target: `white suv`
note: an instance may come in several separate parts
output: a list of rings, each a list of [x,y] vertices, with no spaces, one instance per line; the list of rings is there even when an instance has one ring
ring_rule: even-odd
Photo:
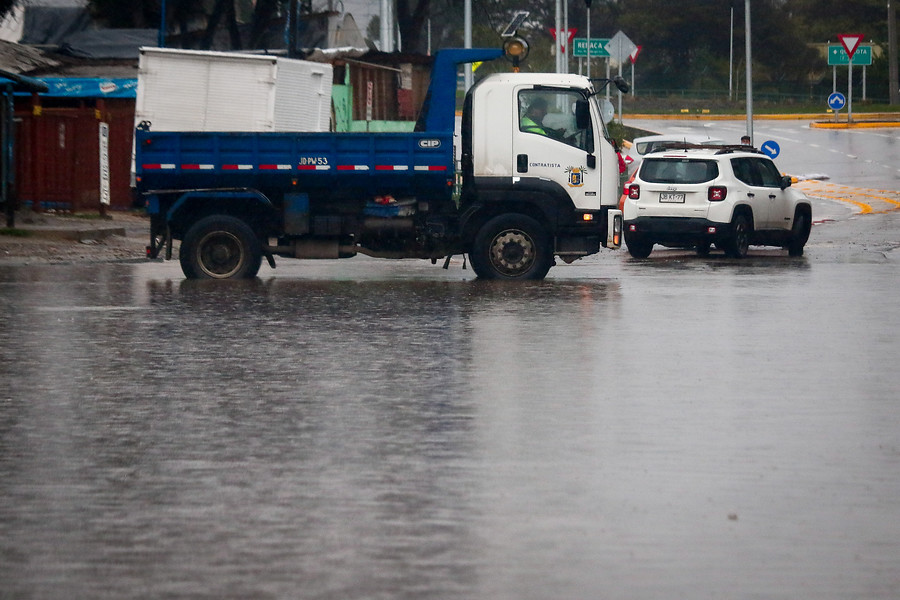
[[[707,254],[713,244],[735,258],[745,257],[750,245],[764,245],[786,247],[790,256],[801,256],[810,233],[812,221],[811,204],[805,194],[790,187],[792,178],[780,174],[771,159],[749,146],[702,146],[683,144],[646,155],[633,181],[625,187],[624,214],[625,240],[629,253],[635,258],[645,258],[650,255],[654,244],[696,249],[699,254]]]

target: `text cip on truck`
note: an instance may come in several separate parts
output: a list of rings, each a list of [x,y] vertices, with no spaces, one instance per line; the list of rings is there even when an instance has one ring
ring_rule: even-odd
[[[172,257],[173,240],[180,240],[179,260],[187,278],[249,278],[257,275],[263,256],[274,269],[276,257],[334,259],[363,254],[376,257],[438,259],[466,253],[477,276],[489,279],[542,279],[558,256],[566,263],[598,252],[600,247],[619,248],[622,234],[617,157],[607,138],[603,107],[590,80],[578,75],[521,73],[491,74],[471,88],[464,101],[461,135],[461,172],[457,175],[453,144],[458,64],[497,59],[500,49],[458,49],[440,51],[435,58],[427,96],[414,132],[394,133],[274,132],[158,132],[146,123],[136,129],[136,191],[144,197],[151,219],[149,258]],[[542,107],[549,113],[536,124],[534,109]]]

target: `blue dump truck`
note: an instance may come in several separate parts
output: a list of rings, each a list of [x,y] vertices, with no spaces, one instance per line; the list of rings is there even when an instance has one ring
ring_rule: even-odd
[[[151,216],[149,258],[171,258],[176,239],[181,267],[187,278],[251,278],[257,275],[264,257],[272,269],[276,258],[332,259],[366,255],[385,258],[445,259],[466,253],[477,277],[488,279],[543,279],[557,257],[567,263],[598,252],[600,247],[619,248],[622,236],[618,160],[605,128],[612,108],[598,98],[594,81],[574,74],[503,73],[487,76],[468,91],[462,111],[460,169],[455,158],[456,93],[458,65],[499,58],[501,49],[458,49],[441,51],[435,57],[428,92],[413,133],[154,132],[151,123],[140,123],[135,134],[136,191]]]

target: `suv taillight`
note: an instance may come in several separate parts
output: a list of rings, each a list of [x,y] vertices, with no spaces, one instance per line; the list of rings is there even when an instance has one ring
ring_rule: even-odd
[[[727,193],[727,188],[723,186],[713,186],[708,189],[708,200],[712,202],[725,200]]]
[[[627,187],[627,194],[629,199],[633,199],[635,200],[640,198],[640,186],[637,184],[632,184]]]

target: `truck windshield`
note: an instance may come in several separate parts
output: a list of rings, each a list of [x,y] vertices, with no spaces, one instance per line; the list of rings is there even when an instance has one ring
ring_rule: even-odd
[[[523,133],[545,136],[586,151],[591,147],[593,133],[590,121],[580,127],[576,120],[575,114],[577,103],[584,98],[578,90],[540,88],[520,91],[518,96],[519,114],[519,128]]]

